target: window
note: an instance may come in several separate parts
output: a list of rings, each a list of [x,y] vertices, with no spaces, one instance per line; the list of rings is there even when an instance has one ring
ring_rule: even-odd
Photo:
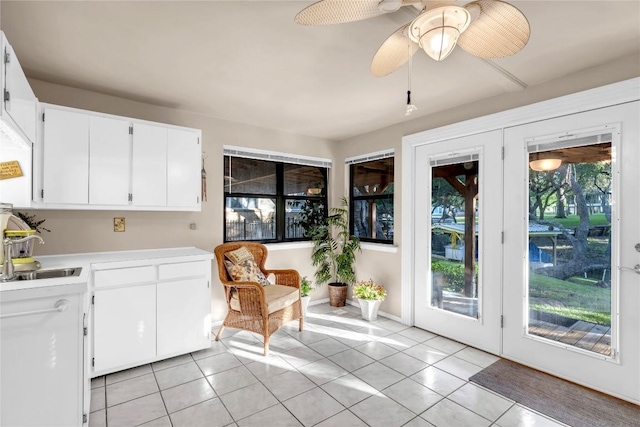
[[[394,162],[393,151],[389,152],[378,153],[367,156],[363,158],[347,160],[350,167],[351,192],[350,197],[350,225],[352,234],[364,241],[393,244],[394,231]]]
[[[303,240],[309,240],[305,234],[306,227],[325,217],[327,202],[327,161],[316,161],[320,166],[309,164],[297,164],[260,158],[253,158],[224,155],[224,194],[225,200],[224,223],[224,241],[257,241],[267,243]],[[272,158],[275,154],[265,155],[261,152],[253,155]],[[225,149],[225,154],[238,151]],[[281,160],[284,155],[277,155]]]

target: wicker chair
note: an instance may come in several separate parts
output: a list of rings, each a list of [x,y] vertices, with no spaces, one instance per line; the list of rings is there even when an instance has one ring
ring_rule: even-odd
[[[217,246],[214,250],[217,262],[219,277],[225,289],[225,296],[228,308],[228,313],[215,338],[218,342],[225,326],[254,332],[263,336],[264,342],[264,355],[268,357],[270,336],[287,323],[293,320],[299,320],[299,331],[303,330],[304,323],[300,298],[291,304],[269,313],[269,305],[275,301],[270,300],[270,292],[265,293],[265,287],[256,282],[249,282],[233,281],[225,267],[225,254],[244,246],[251,252],[261,271],[266,275],[275,274],[275,284],[297,288],[299,297],[300,281],[300,274],[294,269],[280,270],[265,270],[265,264],[268,253],[267,248],[262,244],[250,242],[231,242]]]

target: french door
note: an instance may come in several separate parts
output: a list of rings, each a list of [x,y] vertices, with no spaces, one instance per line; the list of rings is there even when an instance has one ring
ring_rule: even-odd
[[[414,216],[415,244],[414,261],[415,292],[414,309],[416,326],[441,334],[499,355],[501,342],[501,286],[502,174],[502,131],[493,131],[424,145],[417,148],[415,160],[416,164],[415,188],[422,195],[415,199]]]
[[[570,380],[639,403],[640,397],[640,273],[632,269],[640,262],[640,200],[640,161],[639,102],[634,102],[504,129],[505,162],[504,217],[503,356]]]

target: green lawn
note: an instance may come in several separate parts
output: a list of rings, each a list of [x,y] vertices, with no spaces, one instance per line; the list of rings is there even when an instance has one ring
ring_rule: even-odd
[[[611,302],[611,294],[610,289],[603,288],[587,283],[574,283],[536,274],[531,274],[529,287],[530,297],[542,299],[531,304],[532,308],[543,312],[552,313],[575,319],[582,320],[602,325],[609,326],[611,318],[610,312]]]
[[[545,216],[545,220],[557,222],[566,227],[571,228],[579,226],[580,219],[579,219],[578,215],[568,215],[567,218],[556,218],[552,216]],[[589,222],[590,226],[604,225],[608,225],[609,223],[606,219],[604,213],[596,213],[589,216]]]
[[[611,290],[596,286],[597,280],[574,277],[566,281],[538,274],[530,274],[529,296],[533,299],[530,304],[533,309],[547,313],[551,313],[574,319],[581,320],[610,327],[611,319],[610,311],[611,305]],[[459,262],[444,260],[432,260],[432,271],[441,273],[444,277],[445,283],[444,289],[453,292],[462,292],[464,288],[464,265]]]

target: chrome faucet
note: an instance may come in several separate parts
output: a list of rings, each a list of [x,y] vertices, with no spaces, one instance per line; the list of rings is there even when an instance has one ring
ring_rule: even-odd
[[[4,282],[14,280],[16,277],[12,258],[13,256],[12,250],[13,244],[17,244],[26,242],[30,240],[35,239],[39,240],[40,244],[44,244],[44,240],[40,236],[36,235],[32,235],[22,238],[18,239],[14,239],[6,238],[2,241],[3,250],[4,254],[4,261],[2,266],[2,270],[0,274],[0,282]]]

